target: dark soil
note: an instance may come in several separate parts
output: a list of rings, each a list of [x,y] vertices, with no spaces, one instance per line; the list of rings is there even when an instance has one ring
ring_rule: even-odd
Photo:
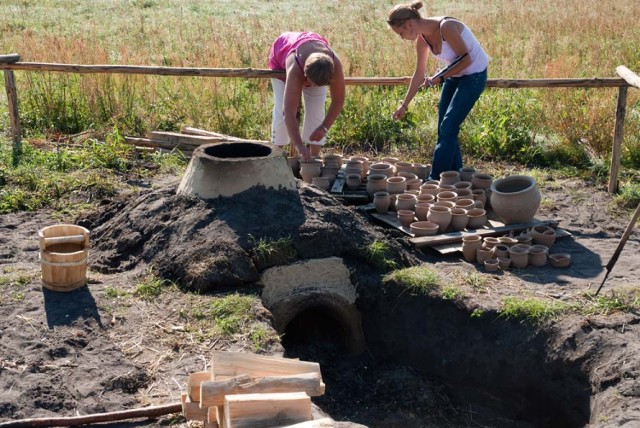
[[[640,371],[638,314],[615,312],[607,316],[569,316],[542,326],[499,317],[500,302],[508,295],[574,301],[598,286],[630,216],[624,213],[610,214],[610,196],[582,181],[548,181],[541,190],[546,200],[537,218],[555,219],[573,236],[559,241],[552,250],[572,253],[574,262],[569,269],[533,268],[490,275],[462,260],[460,253],[443,257],[430,250],[415,251],[401,232],[375,225],[363,214],[315,188],[301,184],[298,194],[253,189],[231,198],[208,201],[175,197],[175,178],[156,188],[105,203],[100,210],[76,220],[92,230],[89,286],[70,293],[54,293],[41,288],[36,230],[56,222],[48,211],[0,215],[0,272],[12,281],[0,285],[0,421],[23,418],[83,414],[178,402],[189,374],[206,369],[210,350],[250,350],[249,344],[230,341],[195,342],[179,330],[179,310],[194,300],[232,289],[252,292],[263,268],[252,248],[260,238],[292,237],[297,259],[341,256],[352,271],[352,281],[358,289],[368,350],[360,356],[346,356],[337,341],[288,342],[286,354],[320,362],[328,393],[313,402],[337,420],[383,427],[549,426],[640,426]],[[453,279],[470,272],[489,277],[489,285],[479,290],[469,285],[462,300],[414,296],[397,285],[382,285],[383,272],[366,263],[363,247],[375,241],[389,243],[390,257],[401,267],[429,263],[445,278]],[[150,269],[184,286],[182,291],[122,306],[106,291],[112,287],[133,290],[136,278]],[[604,287],[606,293],[637,287],[639,236],[634,231]],[[283,354],[284,348],[275,341],[261,352]],[[159,422],[188,426],[178,418],[165,417]]]

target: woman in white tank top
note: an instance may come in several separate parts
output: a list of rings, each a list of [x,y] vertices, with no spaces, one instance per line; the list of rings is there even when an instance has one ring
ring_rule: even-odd
[[[461,125],[486,86],[488,57],[468,27],[458,20],[448,17],[422,17],[419,10],[423,5],[422,1],[415,1],[410,4],[401,4],[394,7],[389,13],[387,23],[402,39],[415,41],[417,57],[416,68],[403,102],[393,114],[395,120],[401,119],[407,111],[409,104],[422,85],[430,86],[443,85],[439,106],[438,125],[438,140],[433,154],[431,179],[439,180],[441,171],[458,170],[462,167],[462,158],[458,138]],[[425,77],[427,61],[430,52],[437,59],[447,64],[453,63],[456,59],[461,58],[458,63],[441,75]]]

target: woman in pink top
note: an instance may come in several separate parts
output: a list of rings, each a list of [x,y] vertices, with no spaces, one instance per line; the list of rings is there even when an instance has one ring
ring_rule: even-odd
[[[414,1],[413,3],[396,5],[389,13],[387,23],[402,39],[415,41],[417,57],[416,68],[403,102],[393,114],[394,119],[399,120],[404,116],[411,101],[422,85],[434,86],[443,84],[438,111],[438,138],[433,157],[430,178],[438,180],[442,171],[459,170],[462,166],[462,157],[458,139],[460,127],[485,88],[487,79],[488,56],[467,26],[458,20],[450,17],[422,17],[419,10],[423,5],[422,1]],[[427,60],[430,53],[438,60],[450,65],[456,58],[463,58],[442,76],[425,77]]]
[[[291,143],[304,160],[319,155],[320,148],[325,142],[327,132],[341,111],[344,103],[345,89],[342,64],[324,38],[312,32],[285,32],[276,39],[271,48],[269,58],[269,68],[273,70],[286,70],[286,78],[272,80],[274,99],[271,142],[279,146],[284,146]],[[304,102],[304,119],[302,135],[300,132],[298,120],[296,116],[302,95]],[[329,86],[331,97],[329,108],[325,116],[325,107],[327,86]],[[305,144],[310,144],[308,149]]]

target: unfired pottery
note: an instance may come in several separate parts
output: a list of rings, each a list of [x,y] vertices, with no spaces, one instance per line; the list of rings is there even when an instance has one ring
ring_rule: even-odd
[[[497,180],[491,184],[490,191],[491,189],[490,203],[497,216],[507,225],[521,223],[530,223],[538,209],[541,200],[541,196],[536,186],[536,182],[533,177],[521,175],[514,176],[510,176]]]

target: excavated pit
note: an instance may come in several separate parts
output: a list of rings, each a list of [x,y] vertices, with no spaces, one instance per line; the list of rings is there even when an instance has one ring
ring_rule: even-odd
[[[479,306],[471,301],[461,304],[438,297],[414,296],[399,284],[382,284],[383,273],[367,263],[364,247],[376,241],[389,244],[388,258],[398,265],[408,267],[433,260],[402,245],[402,237],[372,225],[364,216],[323,192],[300,182],[294,191],[285,185],[266,185],[259,180],[231,195],[202,196],[206,190],[186,191],[186,183],[195,183],[185,175],[176,195],[176,184],[145,192],[130,201],[116,202],[83,225],[91,227],[96,244],[91,256],[94,268],[111,273],[153,264],[162,276],[201,292],[256,285],[261,285],[263,304],[273,314],[274,328],[282,335],[286,354],[321,362],[328,393],[315,401],[334,418],[375,426],[428,426],[565,427],[606,426],[599,415],[611,413],[611,406],[622,405],[605,388],[621,381],[612,374],[598,378],[593,371],[608,358],[617,359],[613,345],[606,356],[599,347],[613,337],[619,324],[598,328],[577,319],[564,321],[547,330],[500,318],[498,313],[487,310],[480,318],[470,316]],[[259,240],[287,239],[294,253],[264,260],[255,251],[255,243]],[[628,332],[636,334],[635,323],[626,322]],[[208,163],[206,148],[201,160]]]

